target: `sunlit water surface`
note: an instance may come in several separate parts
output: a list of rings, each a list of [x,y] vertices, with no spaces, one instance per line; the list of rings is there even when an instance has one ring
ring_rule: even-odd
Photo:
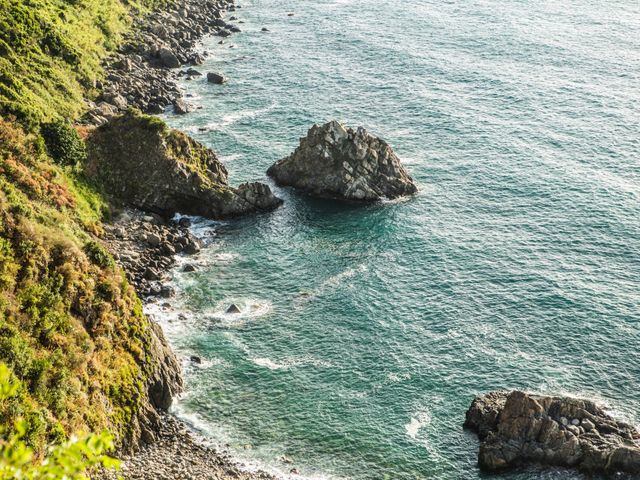
[[[202,46],[213,54],[201,70],[224,72],[230,82],[219,87],[200,79],[182,84],[199,111],[167,120],[220,152],[234,182],[264,180],[267,167],[293,150],[310,125],[335,118],[353,126],[363,125],[390,142],[421,187],[415,198],[360,207],[314,200],[275,188],[286,204],[274,213],[220,224],[200,223],[194,228],[210,244],[195,261],[197,273],[174,273],[178,294],[170,310],[155,309],[182,358],[199,354],[204,363],[186,366],[187,390],[176,411],[246,462],[283,472],[296,468],[307,478],[378,479],[478,479],[476,438],[460,428],[473,395],[494,389],[516,388],[545,393],[578,395],[603,401],[616,416],[634,422],[640,421],[640,289],[640,5],[636,0],[512,1],[250,0],[237,11],[243,31],[219,45],[219,37],[207,39]],[[528,470],[501,475],[500,479],[578,479],[576,473]],[[231,302],[240,305],[242,314],[224,314]]]

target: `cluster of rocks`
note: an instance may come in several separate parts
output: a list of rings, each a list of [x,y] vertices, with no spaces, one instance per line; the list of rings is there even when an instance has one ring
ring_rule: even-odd
[[[246,480],[277,480],[273,476],[261,471],[251,472],[242,465],[237,464],[228,453],[220,451],[206,444],[204,439],[193,433],[186,425],[170,415],[165,415],[161,419],[156,441],[150,445],[145,446],[134,456],[122,456],[120,470],[116,472],[103,470],[96,473],[93,479],[114,480],[121,478],[128,480],[220,480],[225,479]]]
[[[171,297],[175,293],[172,287],[167,284],[167,272],[175,263],[175,255],[179,253],[190,255],[197,254],[201,248],[201,241],[189,232],[190,221],[184,217],[177,222],[170,220],[168,221],[157,215],[148,215],[136,210],[127,209],[118,216],[113,223],[105,225],[105,232],[102,239],[108,249],[114,256],[117,262],[125,271],[129,281],[140,295],[144,297],[152,296]]]
[[[592,401],[565,397],[541,396],[515,391],[511,392],[491,392],[475,399],[466,414],[465,427],[477,432],[481,441],[478,460],[480,468],[487,471],[497,471],[530,464],[574,468],[590,473],[597,472],[612,474],[619,472],[640,475],[640,432],[631,425],[615,420]]]
[[[267,173],[280,185],[294,187],[314,196],[325,197],[353,201],[375,201],[384,198],[391,199],[416,193],[417,186],[389,145],[383,140],[371,135],[362,126],[356,130],[345,127],[337,121],[332,121],[321,126],[315,125],[311,127],[306,137],[301,138],[299,147],[288,157],[278,161],[268,169]]]
[[[132,106],[146,113],[162,113],[167,106],[174,105],[176,113],[186,113],[190,108],[182,98],[176,83],[178,75],[199,76],[200,72],[192,68],[178,73],[174,70],[183,65],[197,66],[204,62],[206,54],[195,50],[196,42],[205,35],[213,34],[225,37],[241,30],[238,26],[227,22],[223,19],[225,12],[237,10],[232,0],[181,0],[174,2],[167,2],[166,6],[134,21],[134,28],[117,52],[105,61],[106,77],[104,81],[96,81],[94,87],[100,92],[95,102],[89,102],[90,110],[83,119],[86,124],[103,125],[108,119]]]

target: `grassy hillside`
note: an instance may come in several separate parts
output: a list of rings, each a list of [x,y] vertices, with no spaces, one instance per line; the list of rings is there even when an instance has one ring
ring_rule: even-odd
[[[100,195],[82,179],[74,163],[81,158],[83,145],[71,127],[60,122],[42,126],[42,122],[76,118],[84,109],[83,97],[93,95],[92,82],[102,76],[101,59],[116,46],[131,22],[131,15],[156,7],[157,0],[124,1],[116,0],[0,0],[0,362],[6,363],[21,383],[19,395],[0,403],[0,416],[5,426],[18,417],[27,419],[27,442],[41,451],[48,442],[59,441],[72,432],[109,428],[119,440],[125,438],[144,399],[144,381],[153,366],[149,350],[151,332],[148,320],[141,314],[141,303],[109,255],[96,240],[108,208]]]
[[[41,121],[62,117],[73,119],[83,110],[83,95],[92,95],[92,85],[103,75],[100,66],[101,59],[118,45],[122,35],[131,24],[131,16],[158,6],[163,0],[0,0],[0,115],[12,114],[31,128]]]

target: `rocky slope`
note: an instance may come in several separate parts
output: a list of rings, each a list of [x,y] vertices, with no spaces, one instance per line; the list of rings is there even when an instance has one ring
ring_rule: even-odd
[[[478,461],[481,468],[490,472],[530,464],[549,466],[572,467],[586,472],[625,473],[640,475],[640,433],[635,427],[615,420],[592,401],[563,397],[540,396],[514,391],[510,392],[491,392],[475,399],[466,414],[465,427],[477,432],[481,442]]]
[[[150,14],[136,19],[134,27],[116,52],[105,60],[106,78],[96,82],[95,86],[99,93],[95,101],[88,102],[90,109],[84,116],[83,122],[96,125],[104,124],[108,119],[132,106],[146,113],[160,113],[167,107],[173,105],[180,114],[188,111],[189,107],[181,98],[181,94],[176,85],[177,75],[187,75],[190,79],[201,75],[193,68],[181,71],[175,70],[182,65],[198,66],[202,63],[207,53],[194,50],[198,40],[208,33],[225,37],[241,29],[224,20],[224,12],[236,10],[232,0],[182,0],[168,3]]]
[[[213,151],[196,142],[182,132],[170,129],[159,120],[129,111],[95,130],[88,138],[88,159],[85,169],[86,174],[100,184],[111,197],[126,204],[170,218],[177,212],[214,218],[223,218],[274,209],[282,202],[274,196],[268,186],[260,183],[247,183],[235,188],[228,185],[226,170]]]
[[[288,157],[278,161],[268,169],[267,173],[279,184],[285,186],[292,186],[314,196],[333,198],[352,201],[372,201],[409,195],[417,193],[417,186],[389,145],[383,140],[371,135],[363,128],[354,129],[346,128],[335,120],[321,126],[315,125],[308,131],[307,136],[301,139],[299,147]]]

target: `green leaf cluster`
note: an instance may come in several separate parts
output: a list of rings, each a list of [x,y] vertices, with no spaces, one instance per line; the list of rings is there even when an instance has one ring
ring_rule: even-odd
[[[87,152],[85,144],[80,137],[76,130],[69,122],[62,120],[57,120],[52,122],[44,123],[40,126],[41,133],[46,145],[47,151],[52,159],[59,165],[77,167],[82,165],[85,161],[87,157]]]
[[[116,469],[120,466],[117,460],[106,454],[114,449],[113,437],[105,432],[98,434],[85,434],[74,437],[60,444],[53,444],[48,446],[46,453],[42,458],[38,458],[33,449],[24,440],[27,435],[27,424],[22,418],[15,421],[13,429],[9,429],[4,426],[0,426],[0,480],[13,480],[17,479],[34,480],[88,480],[88,473],[99,466],[108,469]],[[22,385],[11,373],[8,367],[4,363],[0,363],[0,406],[18,395]]]

